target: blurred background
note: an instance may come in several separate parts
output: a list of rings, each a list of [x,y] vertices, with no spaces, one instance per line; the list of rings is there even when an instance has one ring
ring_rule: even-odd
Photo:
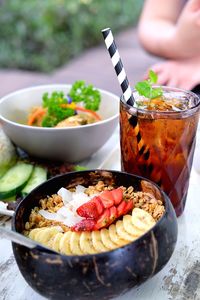
[[[148,65],[152,63],[154,59],[145,53],[140,47],[137,40],[135,29],[143,4],[143,0],[128,0],[124,1],[116,0],[47,0],[43,1],[39,0],[0,0],[0,96],[19,88],[37,84],[50,83],[71,83],[75,80],[79,79],[83,79],[101,88],[107,89],[116,93],[120,93],[117,80],[102,38],[101,29],[108,27],[112,29],[121,55],[132,84],[139,79]]]

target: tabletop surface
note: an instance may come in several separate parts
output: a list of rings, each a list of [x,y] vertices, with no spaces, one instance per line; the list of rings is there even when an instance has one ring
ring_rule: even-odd
[[[200,168],[198,171],[193,167],[191,174],[189,190],[184,214],[178,218],[178,241],[174,252],[169,262],[159,273],[139,287],[134,289],[122,296],[114,299],[117,300],[127,300],[131,299],[148,300],[165,300],[169,299],[180,300],[200,300]],[[0,237],[0,300],[40,300],[45,299],[30,288],[21,275],[16,264],[12,251],[10,242]],[[97,167],[109,169],[120,169],[120,157],[118,148],[119,144],[118,131],[116,131],[109,141],[91,158],[81,163],[91,169]],[[200,149],[199,145],[200,131],[198,131],[198,152],[195,153],[195,166],[199,167]],[[11,225],[7,221],[6,226]]]

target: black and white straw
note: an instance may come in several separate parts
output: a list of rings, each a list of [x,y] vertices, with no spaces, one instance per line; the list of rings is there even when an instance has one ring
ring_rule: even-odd
[[[102,30],[102,32],[107,49],[111,58],[112,63],[114,68],[120,85],[122,90],[123,94],[125,100],[128,105],[133,106],[135,101],[132,92],[129,82],[118,51],[112,32],[110,28],[107,28]],[[147,146],[142,138],[139,127],[138,120],[137,116],[132,115],[129,119],[129,122],[134,130],[136,138],[137,138],[137,144],[139,152],[139,156],[143,156],[144,159],[147,163],[148,168],[150,173],[154,172],[154,167],[150,159],[150,151],[148,146]],[[158,176],[157,183],[161,185],[161,178],[159,173],[157,174]]]
[[[102,32],[105,42],[107,48],[111,58],[112,63],[114,67],[115,71],[117,75],[118,80],[122,90],[124,98],[127,104],[133,106],[134,102],[134,99],[130,85],[123,66],[122,61],[119,54],[114,38],[112,32],[110,28],[105,28],[107,29],[103,29]]]

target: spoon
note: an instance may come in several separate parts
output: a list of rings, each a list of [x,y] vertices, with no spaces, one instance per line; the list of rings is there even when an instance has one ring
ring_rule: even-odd
[[[14,211],[12,210],[11,210],[0,208],[0,215],[4,215],[12,217],[14,215]]]
[[[6,228],[2,226],[0,226],[0,235],[5,238],[23,246],[25,246],[29,248],[30,249],[42,250],[43,251],[54,254],[58,254],[59,253],[55,251],[32,240],[28,238],[21,234]]]

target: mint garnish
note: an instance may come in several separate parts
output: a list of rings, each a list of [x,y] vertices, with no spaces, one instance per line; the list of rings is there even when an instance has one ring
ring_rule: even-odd
[[[138,91],[139,95],[143,96],[147,98],[152,99],[159,97],[163,95],[163,91],[161,87],[156,88],[151,85],[156,84],[158,77],[156,73],[154,71],[150,70],[148,75],[148,79],[141,82],[139,82],[135,85],[135,89]]]

